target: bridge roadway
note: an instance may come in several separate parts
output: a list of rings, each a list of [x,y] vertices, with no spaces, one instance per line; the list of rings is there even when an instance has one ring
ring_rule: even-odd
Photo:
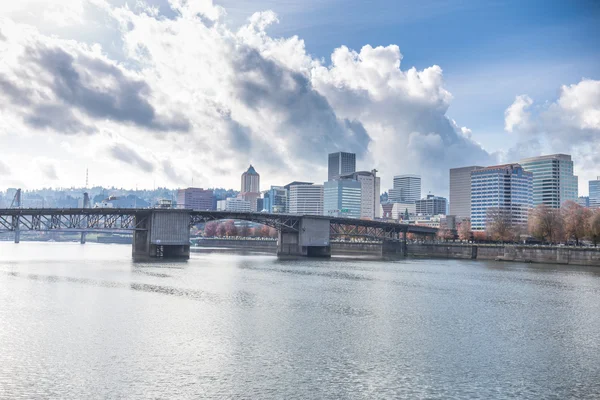
[[[278,256],[330,256],[330,236],[358,236],[382,240],[385,252],[406,254],[406,234],[434,235],[438,232],[436,228],[369,220],[325,216],[265,213],[148,208],[142,209],[96,208],[13,208],[0,210],[0,232],[14,232],[15,242],[19,243],[21,231],[46,231],[81,232],[81,242],[85,244],[85,233],[99,231],[129,231],[133,233],[133,257],[139,259],[159,257],[189,258],[189,228],[200,223],[222,220],[240,220],[259,223],[278,229]]]

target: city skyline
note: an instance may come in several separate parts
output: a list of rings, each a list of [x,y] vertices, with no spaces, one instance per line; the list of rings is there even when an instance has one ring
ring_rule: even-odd
[[[32,0],[0,5],[0,52],[4,61],[0,68],[0,149],[0,189],[82,186],[88,169],[91,185],[149,188],[222,187],[236,188],[240,171],[252,163],[262,172],[264,188],[290,180],[324,182],[327,175],[326,154],[338,151],[356,153],[356,170],[378,169],[384,189],[397,174],[420,174],[423,178],[423,192],[448,197],[448,169],[471,165],[493,165],[543,154],[572,153],[579,182],[579,196],[588,194],[588,182],[598,176],[600,85],[597,26],[592,23],[599,10],[592,2],[581,1],[549,7],[540,1],[521,8],[514,2],[486,9],[470,1],[459,7],[432,2],[419,6],[403,4],[408,15],[418,15],[421,27],[400,16],[368,34],[350,24],[335,39],[319,33],[328,24],[318,19],[316,31],[307,28],[311,16],[339,6],[332,0],[307,3],[301,16],[288,5],[261,1],[243,4],[239,1],[173,2],[154,0],[124,8],[122,1],[70,0],[51,5]],[[420,35],[396,35],[412,28],[424,31],[428,24],[457,35],[450,20],[437,21],[440,15],[494,21],[489,27],[496,37],[514,35],[522,40],[505,40],[493,47],[471,42],[466,48],[491,49],[477,53],[488,68],[479,68],[476,58],[447,55],[469,41],[433,45]],[[526,64],[505,68],[493,51],[503,51],[501,58],[522,60],[522,54],[529,54]],[[484,36],[489,33],[468,25],[463,33]],[[562,39],[544,32],[561,25]],[[340,8],[340,13],[357,22],[358,17]],[[516,22],[525,19],[532,22],[527,28]],[[542,55],[542,43],[553,43]],[[385,2],[377,0],[372,7],[383,7]],[[547,12],[538,18],[540,6]],[[369,21],[374,29],[381,21]],[[544,60],[550,67],[532,61]]]

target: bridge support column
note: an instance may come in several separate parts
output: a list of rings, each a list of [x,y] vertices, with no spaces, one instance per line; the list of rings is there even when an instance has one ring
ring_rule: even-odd
[[[132,255],[135,260],[172,259],[188,259],[190,255],[190,247],[189,240],[190,234],[189,230],[190,214],[184,210],[154,210],[141,212],[135,215],[135,223],[136,229],[133,234]]]
[[[81,244],[85,244],[86,242],[86,232],[81,232],[80,243]]]
[[[400,239],[401,240],[384,240],[382,244],[382,258],[392,258],[407,257],[407,249],[406,234],[404,234],[404,240]]]
[[[279,231],[278,237],[277,256],[281,258],[292,257],[331,257],[330,234],[330,224],[329,220],[316,218],[302,217],[299,224],[299,232],[289,231]]]
[[[12,219],[12,223],[14,230],[14,243],[20,243],[20,225],[19,216],[13,216]]]

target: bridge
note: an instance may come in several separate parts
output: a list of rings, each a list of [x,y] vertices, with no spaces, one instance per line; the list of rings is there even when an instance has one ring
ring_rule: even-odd
[[[382,241],[384,253],[406,254],[406,234],[411,233],[422,235],[434,235],[438,232],[436,228],[369,220],[310,215],[280,214],[219,211],[204,211],[184,209],[126,209],[104,208],[70,208],[66,209],[48,208],[12,208],[0,210],[0,232],[14,232],[15,243],[20,242],[20,233],[24,231],[46,231],[77,232],[81,233],[81,243],[85,243],[86,232],[105,231],[124,231],[133,233],[132,255],[136,259],[143,259],[160,257],[179,258],[189,258],[190,227],[204,222],[223,220],[239,220],[253,222],[273,227],[278,231],[277,255],[281,257],[292,256],[327,257],[331,255],[330,238],[338,236],[358,236]]]

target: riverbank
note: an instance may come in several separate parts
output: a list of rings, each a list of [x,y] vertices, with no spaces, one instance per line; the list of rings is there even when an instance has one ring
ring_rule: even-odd
[[[537,246],[502,244],[489,245],[446,243],[413,243],[408,245],[408,253],[410,257],[487,260],[553,264],[593,266],[600,266],[600,249],[587,247]]]
[[[586,247],[533,246],[519,245],[443,243],[442,243],[407,243],[408,257],[425,258],[466,259],[492,261],[509,261],[531,263],[559,264],[566,265],[600,266],[600,249]],[[199,251],[203,248],[239,249],[249,251],[276,252],[277,244],[276,240],[243,240],[221,239],[200,240],[197,248],[192,247],[190,251]],[[331,242],[331,255],[382,256],[382,245],[378,242]]]

